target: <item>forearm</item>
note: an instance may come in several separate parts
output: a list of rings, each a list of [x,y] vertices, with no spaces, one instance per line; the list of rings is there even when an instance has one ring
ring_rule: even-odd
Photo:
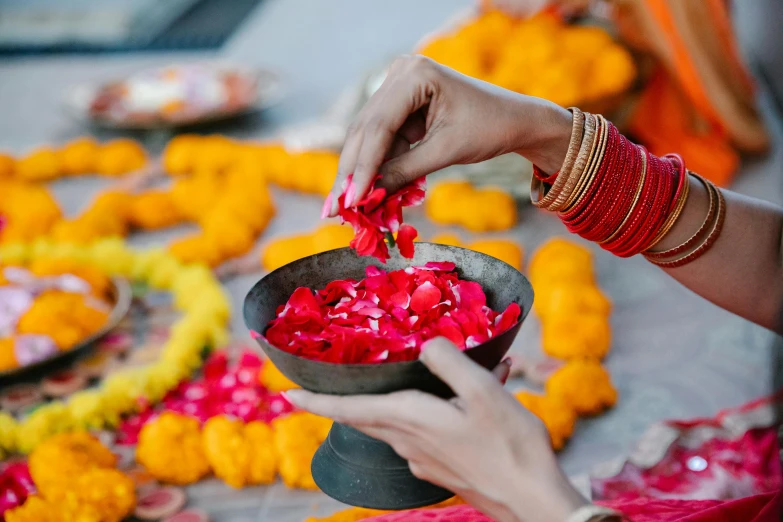
[[[694,292],[725,309],[775,331],[782,332],[781,315],[783,311],[783,257],[781,253],[781,238],[783,234],[783,209],[770,204],[722,190],[725,197],[725,215],[718,238],[705,253],[694,261],[676,268],[663,268],[673,277]],[[533,140],[518,151],[548,173],[556,171],[564,164],[571,138],[573,120],[567,110],[548,106],[546,116],[540,116],[539,120],[551,122],[541,133],[540,142]],[[651,248],[650,252],[666,251],[684,243],[701,228],[709,214],[710,200],[708,189],[694,177],[690,176],[689,190],[680,214],[669,231]],[[608,173],[600,180],[615,180],[608,187],[617,194],[603,192],[602,197],[621,197],[622,190],[628,190],[628,185],[621,185]],[[627,167],[627,162],[611,163],[613,171]],[[704,230],[711,229],[708,222]]]

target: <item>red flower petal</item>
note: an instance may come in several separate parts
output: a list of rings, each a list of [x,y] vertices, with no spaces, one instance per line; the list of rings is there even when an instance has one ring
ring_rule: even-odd
[[[424,267],[414,267],[423,270],[429,270],[449,272],[453,272],[457,266],[452,262],[427,262]]]
[[[441,296],[441,292],[436,286],[429,282],[425,282],[414,291],[411,297],[410,308],[416,312],[420,313],[431,309],[439,303]]]
[[[410,225],[404,224],[399,229],[397,237],[397,244],[401,255],[406,258],[411,259],[414,255],[414,239],[419,235],[416,229]]]

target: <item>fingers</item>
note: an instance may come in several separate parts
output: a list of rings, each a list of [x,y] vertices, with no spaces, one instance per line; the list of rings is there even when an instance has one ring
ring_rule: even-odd
[[[337,396],[314,393],[299,389],[294,389],[286,392],[287,399],[298,407],[312,413],[333,419],[337,422],[354,426],[358,428],[367,427],[395,427],[399,429],[416,427],[450,415],[448,403],[428,394],[419,391],[409,390],[382,395]]]
[[[459,397],[468,403],[484,399],[489,391],[497,389],[502,390],[492,374],[479,366],[462,353],[450,342],[443,338],[436,338],[424,344],[420,359],[429,369],[433,373],[446,383]]]
[[[492,373],[497,380],[502,384],[505,384],[510,375],[512,362],[510,358],[506,358],[497,366],[492,370]]]
[[[387,189],[387,193],[393,193],[414,180],[432,173],[446,166],[449,162],[448,157],[444,153],[444,148],[440,145],[446,141],[439,136],[424,140],[410,150],[388,161],[381,166],[379,172],[381,176],[377,186]]]

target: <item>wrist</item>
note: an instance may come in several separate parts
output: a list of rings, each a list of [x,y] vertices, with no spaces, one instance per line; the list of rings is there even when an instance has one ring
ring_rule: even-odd
[[[535,101],[525,101],[527,108],[525,118],[527,124],[522,126],[525,130],[518,140],[519,146],[515,152],[525,157],[546,174],[553,174],[560,169],[565,159],[571,137],[573,125],[573,116],[571,112],[555,104],[545,100],[529,99]],[[534,109],[530,110],[531,104]]]

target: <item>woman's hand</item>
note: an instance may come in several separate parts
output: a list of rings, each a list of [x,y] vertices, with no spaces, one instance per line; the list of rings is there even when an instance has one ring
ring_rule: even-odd
[[[337,179],[324,208],[324,214],[334,216],[338,209],[338,196],[345,192],[347,206],[363,197],[377,173],[382,174],[381,185],[393,192],[413,180],[450,165],[474,163],[492,158],[505,153],[517,152],[525,156],[546,172],[553,172],[560,168],[568,147],[573,119],[569,112],[546,100],[520,95],[463,75],[422,56],[406,56],[395,61],[382,85],[360,112],[348,131],[339,163]],[[346,179],[353,173],[351,186]]]
[[[570,484],[557,465],[546,430],[539,420],[503,389],[497,377],[504,379],[509,368],[502,363],[496,376],[475,364],[445,339],[436,339],[426,344],[420,359],[428,368],[451,387],[458,397],[449,401],[421,392],[411,390],[382,395],[340,397],[314,394],[303,390],[291,390],[286,393],[296,406],[353,427],[373,437],[389,443],[399,455],[408,460],[412,472],[415,476],[449,489],[489,516],[499,521],[562,521],[587,502]]]

